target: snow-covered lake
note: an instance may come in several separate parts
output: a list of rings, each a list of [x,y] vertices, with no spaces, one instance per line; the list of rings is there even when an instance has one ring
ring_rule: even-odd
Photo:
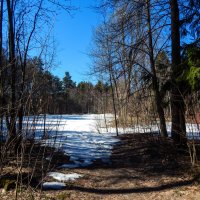
[[[113,146],[121,141],[116,137],[116,129],[109,126],[109,123],[114,120],[114,116],[111,114],[106,114],[106,121],[104,115],[90,114],[86,114],[84,115],[41,115],[36,117],[30,116],[24,118],[23,126],[24,130],[24,134],[28,137],[32,137],[37,140],[42,141],[44,145],[52,146],[63,150],[66,154],[70,156],[70,162],[64,164],[59,168],[71,168],[84,167],[90,165],[95,161],[101,161],[108,164],[110,163],[110,155],[111,155]],[[81,177],[83,175],[75,174],[64,174],[56,172],[51,172],[47,175],[54,178],[58,182],[47,182],[43,184],[43,188],[53,188],[60,189],[65,187],[65,185],[62,181],[74,180]],[[159,132],[159,125],[156,123],[148,125],[142,124],[133,126],[125,129],[121,128],[118,129],[119,134],[128,133],[136,133]],[[199,130],[198,125],[194,124],[186,124],[187,130],[187,138],[196,138],[200,139],[199,135]],[[168,133],[170,136],[171,123],[167,123],[167,127]],[[5,131],[6,133],[6,127],[4,127]],[[52,159],[47,157],[46,159]]]
[[[45,137],[48,138],[44,140],[47,145],[62,149],[66,154],[70,155],[71,163],[65,163],[60,167],[69,168],[82,167],[87,166],[91,164],[97,160],[101,160],[102,162],[109,163],[109,159],[113,145],[120,141],[115,137],[116,133],[115,129],[111,129],[108,132],[105,127],[104,116],[102,115],[89,114],[87,115],[46,115],[45,126],[44,123],[44,116],[41,116],[34,120],[33,116],[25,118],[24,122],[24,126],[29,134],[35,134],[34,137],[40,140],[44,137],[44,126],[45,128]],[[114,116],[106,114],[106,118],[107,122],[111,121]]]
[[[24,119],[24,128],[28,134],[33,134],[35,138],[41,140],[45,134],[46,139],[44,140],[47,145],[55,147],[62,149],[65,153],[69,155],[72,162],[71,164],[63,163],[63,167],[70,168],[81,167],[87,166],[91,164],[96,160],[100,160],[106,163],[110,163],[109,159],[113,146],[120,141],[116,137],[116,129],[109,126],[109,124],[114,118],[112,114],[106,114],[106,123],[109,127],[106,128],[104,115],[100,114],[86,114],[84,115],[46,115],[46,119],[44,124],[44,115],[39,115],[41,116],[35,118],[31,116]],[[119,127],[119,134],[128,133],[134,133],[159,132],[159,127],[157,123],[149,125],[136,125],[132,127],[124,129]],[[198,126],[194,124],[186,124],[188,138],[199,138],[199,133]],[[170,136],[171,123],[167,123],[167,129]]]

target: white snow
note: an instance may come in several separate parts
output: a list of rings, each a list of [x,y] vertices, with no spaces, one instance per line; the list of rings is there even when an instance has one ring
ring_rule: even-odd
[[[51,172],[47,174],[49,176],[58,181],[63,181],[61,182],[69,181],[73,181],[83,176],[81,175],[76,173],[66,174],[61,173],[57,172]]]
[[[101,160],[102,162],[109,163],[110,161],[110,157],[113,146],[119,142],[120,142],[118,138],[114,137],[116,134],[116,129],[111,127],[106,128],[104,121],[104,115],[90,114],[84,115],[46,115],[46,119],[44,122],[44,115],[41,115],[35,118],[32,116],[26,117],[24,120],[24,128],[29,135],[27,137],[33,137],[40,140],[43,138],[44,132],[47,139],[43,140],[44,145],[47,145],[62,149],[64,152],[70,156],[70,163],[63,163],[62,168],[75,168],[84,167],[92,164],[96,160]],[[148,125],[142,124],[123,129],[124,128],[119,128],[119,134],[128,133],[143,133],[152,132],[159,133],[159,125],[158,121]],[[186,124],[187,130],[187,134],[188,138],[199,138],[200,140],[198,126],[194,124]],[[109,124],[115,117],[111,114],[106,114],[106,122]],[[167,123],[167,130],[170,136],[171,127],[171,123]],[[44,129],[44,123],[45,125],[45,132]]]
[[[64,189],[66,187],[65,183],[57,182],[45,182],[42,184],[42,188],[45,190],[49,189],[58,190]]]
[[[44,120],[44,114],[36,117],[33,116],[25,117],[23,123],[24,133],[26,137],[35,138],[44,143],[42,144],[54,147],[59,148],[65,153],[70,156],[70,163],[64,163],[58,168],[65,168],[72,169],[81,167],[85,167],[91,165],[94,161],[99,160],[105,163],[110,163],[110,156],[114,145],[121,141],[116,137],[116,129],[111,127],[106,127],[105,122],[104,115],[86,114],[88,115],[46,115],[46,120]],[[74,181],[83,176],[76,173],[69,174],[65,174],[57,172],[51,172],[47,175],[60,182],[46,182],[42,184],[43,189],[63,189],[67,186],[62,182],[70,181]],[[119,134],[130,133],[145,133],[150,132],[159,133],[159,124],[157,121],[152,124],[146,125],[145,124],[135,125],[131,127],[125,129],[121,128],[118,129]],[[200,139],[200,135],[199,126],[196,124],[186,124],[187,132],[187,137],[191,139]],[[106,121],[108,125],[115,117],[111,114],[106,114]],[[167,123],[167,130],[170,137],[171,130],[171,123]],[[50,156],[45,159],[51,160]]]
[[[44,141],[46,145],[51,146],[62,149],[66,154],[70,155],[70,159],[71,163],[63,163],[62,168],[73,168],[84,167],[92,164],[96,160],[101,160],[104,162],[109,163],[109,159],[113,145],[120,141],[114,137],[117,133],[105,133],[107,132],[102,130],[103,134],[99,134],[97,125],[102,127],[102,121],[104,121],[103,115],[96,115],[70,115],[56,116],[47,115],[46,122],[47,132],[48,134],[48,139]],[[43,118],[39,118],[35,123],[35,125],[29,126],[34,128],[36,133],[36,138],[41,139],[44,132],[42,130],[44,126],[44,122]],[[107,115],[107,120],[111,120],[113,115]],[[30,117],[29,120],[31,122]]]

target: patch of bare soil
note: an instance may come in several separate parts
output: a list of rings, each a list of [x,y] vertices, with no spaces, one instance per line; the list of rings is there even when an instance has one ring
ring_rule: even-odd
[[[70,199],[75,200],[79,199],[92,200],[130,200],[149,199],[162,200],[200,200],[200,187],[198,183],[198,176],[193,176],[190,167],[189,157],[187,151],[175,148],[170,140],[164,140],[152,134],[132,134],[120,136],[121,142],[113,148],[111,159],[112,163],[110,165],[106,165],[97,160],[94,165],[87,168],[73,169],[61,169],[56,171],[67,173],[78,173],[83,175],[83,177],[75,181],[66,182],[66,189],[59,191],[42,191],[30,189],[29,193],[25,192],[19,193],[18,199],[38,199],[61,200]],[[14,191],[11,191],[5,195],[0,194],[0,199],[13,199]]]

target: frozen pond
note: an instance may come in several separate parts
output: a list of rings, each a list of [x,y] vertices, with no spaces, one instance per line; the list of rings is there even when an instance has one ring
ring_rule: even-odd
[[[31,116],[24,119],[24,126],[25,134],[28,134],[28,137],[33,137],[39,140],[42,140],[47,145],[62,149],[66,154],[70,155],[71,163],[65,163],[60,167],[72,168],[88,166],[97,160],[101,160],[101,161],[109,164],[110,160],[109,160],[113,146],[120,141],[116,137],[116,128],[108,128],[109,126],[109,122],[113,120],[113,115],[109,114],[106,114],[106,124],[108,124],[108,127],[106,128],[104,115],[90,114],[84,115],[45,115],[47,116],[42,115],[35,117]],[[119,134],[126,133],[136,133],[157,132],[159,131],[158,124],[144,125],[140,124],[129,128],[124,129],[120,128],[119,130]],[[194,124],[187,124],[187,134],[188,138],[199,138],[199,133],[198,126]],[[167,122],[167,129],[170,136],[171,124]]]
[[[44,116],[38,118],[34,121],[32,117],[26,118],[24,122],[24,126],[28,124],[27,128],[29,133],[35,133],[35,137],[38,139],[42,139],[43,135],[48,138],[45,142],[48,146],[56,147],[62,149],[66,154],[70,155],[71,164],[65,164],[64,162],[62,167],[69,168],[82,167],[87,166],[91,164],[96,160],[101,160],[102,162],[109,163],[109,159],[113,145],[120,141],[114,136],[116,135],[115,131],[111,132],[107,132],[103,124],[105,124],[103,115],[96,115],[63,115],[62,116],[56,115],[47,115],[44,124]],[[112,115],[107,115],[107,121],[112,120]],[[46,130],[44,132],[44,126]],[[99,133],[101,128],[101,134]]]

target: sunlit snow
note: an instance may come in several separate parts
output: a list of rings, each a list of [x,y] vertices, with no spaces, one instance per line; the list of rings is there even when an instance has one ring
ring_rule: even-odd
[[[95,114],[87,114],[83,115],[46,115],[45,119],[43,114],[35,118],[32,116],[24,118],[24,128],[26,131],[28,137],[33,137],[43,141],[45,145],[51,146],[62,149],[66,154],[70,156],[70,163],[65,163],[59,168],[72,168],[85,167],[92,164],[94,161],[99,160],[105,163],[110,163],[110,157],[113,146],[119,142],[119,140],[116,136],[116,129],[110,126],[110,123],[114,118],[112,114],[106,114],[106,119],[103,114],[99,115]],[[118,129],[119,134],[128,133],[145,133],[150,132],[159,133],[159,125],[156,121],[154,124],[146,125],[144,124],[134,125],[131,127],[125,129],[121,128]],[[188,138],[199,138],[199,132],[198,125],[194,124],[186,124],[187,130],[187,134]],[[167,129],[170,136],[171,129],[171,123],[167,123]],[[105,122],[106,120],[107,128]]]
[[[69,181],[73,181],[81,177],[82,177],[82,175],[75,173],[69,174],[65,174],[57,172],[51,172],[46,175],[49,176],[58,181],[64,181],[62,182]]]
[[[42,116],[39,117],[34,121],[32,117],[27,118],[24,120],[24,124],[28,124],[27,126],[29,134],[34,133],[34,137],[41,140],[44,134],[46,139],[42,141],[44,141],[46,145],[56,147],[62,149],[66,154],[70,156],[70,163],[63,163],[61,167],[66,168],[70,168],[85,167],[92,164],[95,160],[100,160],[105,163],[109,163],[111,161],[109,159],[113,145],[120,141],[116,137],[116,131],[112,131],[106,132],[105,127],[104,119],[103,115],[96,115],[92,114],[90,115],[47,115],[45,123],[44,122],[44,117]],[[111,115],[106,115],[107,119],[107,122],[111,121],[114,117]],[[46,130],[44,132],[44,126]]]

